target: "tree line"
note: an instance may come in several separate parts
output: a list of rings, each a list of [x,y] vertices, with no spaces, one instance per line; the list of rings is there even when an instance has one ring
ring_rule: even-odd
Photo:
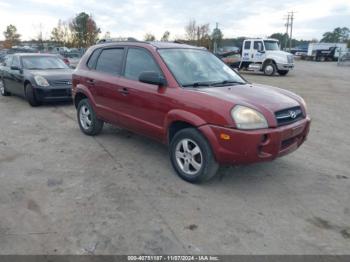
[[[57,26],[53,28],[51,32],[50,41],[60,46],[86,48],[95,44],[98,39],[101,32],[92,15],[81,12],[75,16],[72,20],[68,21],[59,20]],[[175,41],[187,43],[193,45],[206,47],[207,49],[212,50],[216,46],[234,46],[241,47],[243,41],[247,37],[225,38],[222,32],[217,26],[211,31],[209,23],[199,24],[194,20],[190,20],[184,28],[185,34],[183,39],[175,39]],[[348,47],[350,47],[350,30],[346,27],[336,27],[333,31],[324,33],[321,42],[333,42],[348,43]],[[8,25],[5,32],[2,33],[5,35],[4,48],[10,48],[15,45],[18,45],[21,41],[21,35],[17,32],[17,28],[13,25]],[[275,33],[270,36],[271,37],[279,40],[282,47],[289,39],[287,33]],[[309,40],[302,40],[292,39],[292,46],[296,46],[302,44],[306,44],[310,42],[317,42],[317,39]],[[146,33],[144,37],[144,41],[155,41],[157,40],[154,34],[150,33]],[[159,40],[162,41],[169,41],[171,33],[166,30]],[[42,33],[40,33],[37,40],[38,42],[42,41]],[[110,38],[110,34],[108,31],[103,38]]]

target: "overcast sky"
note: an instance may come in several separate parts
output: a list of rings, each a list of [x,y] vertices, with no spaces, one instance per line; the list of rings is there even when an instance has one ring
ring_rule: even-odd
[[[3,32],[8,24],[14,24],[17,28],[23,39],[28,40],[37,36],[41,26],[44,38],[49,39],[52,28],[57,25],[59,19],[67,21],[71,19],[78,13],[83,11],[92,15],[102,31],[102,37],[108,30],[112,37],[136,37],[141,41],[146,33],[154,33],[158,39],[168,29],[171,33],[171,38],[185,36],[184,28],[190,19],[194,19],[199,23],[210,23],[211,30],[217,21],[226,38],[240,36],[261,37],[268,36],[275,32],[286,32],[283,19],[289,11],[296,11],[293,37],[305,39],[320,38],[325,31],[330,31],[337,27],[350,27],[350,0],[280,0],[276,1],[258,0],[243,1],[229,0],[222,1],[218,0],[102,0],[11,0],[0,0],[0,40],[4,40]]]

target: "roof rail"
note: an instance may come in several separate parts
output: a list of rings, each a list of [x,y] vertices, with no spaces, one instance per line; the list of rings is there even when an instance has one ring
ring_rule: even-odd
[[[101,39],[96,42],[96,44],[108,43],[113,42],[141,42],[136,39],[132,37],[123,38],[121,37],[119,38],[107,38]]]

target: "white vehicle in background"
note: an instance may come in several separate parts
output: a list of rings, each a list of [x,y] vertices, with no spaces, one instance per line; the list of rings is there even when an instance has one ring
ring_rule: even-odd
[[[281,76],[285,76],[290,70],[294,68],[294,58],[293,54],[285,52],[280,50],[278,40],[269,38],[270,39],[263,39],[258,38],[254,39],[246,39],[243,43],[241,52],[231,52],[220,54],[221,53],[215,54],[222,60],[231,67],[245,70],[256,71],[262,71],[266,75],[271,76],[278,72]]]
[[[284,76],[292,69],[294,68],[294,58],[291,53],[285,52],[280,50],[278,40],[274,39],[248,39],[244,40],[242,48],[242,55],[241,60],[239,64],[239,69],[243,69],[255,71],[262,71],[266,75],[271,76],[275,74],[276,72],[281,75]]]
[[[346,53],[347,49],[347,44],[345,43],[325,43],[322,42],[318,43],[309,43],[307,53],[302,55],[301,58],[306,60],[325,61],[337,61],[341,53]]]

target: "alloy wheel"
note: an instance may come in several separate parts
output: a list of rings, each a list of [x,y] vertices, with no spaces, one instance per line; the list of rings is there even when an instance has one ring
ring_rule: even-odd
[[[86,105],[82,105],[80,109],[79,115],[79,119],[82,127],[83,127],[83,129],[87,130],[91,127],[92,121],[91,117],[91,113],[89,109]]]
[[[183,139],[178,142],[175,152],[175,156],[177,164],[182,171],[188,175],[195,175],[201,170],[203,163],[203,157],[202,152],[200,148],[196,142],[190,139]]]

